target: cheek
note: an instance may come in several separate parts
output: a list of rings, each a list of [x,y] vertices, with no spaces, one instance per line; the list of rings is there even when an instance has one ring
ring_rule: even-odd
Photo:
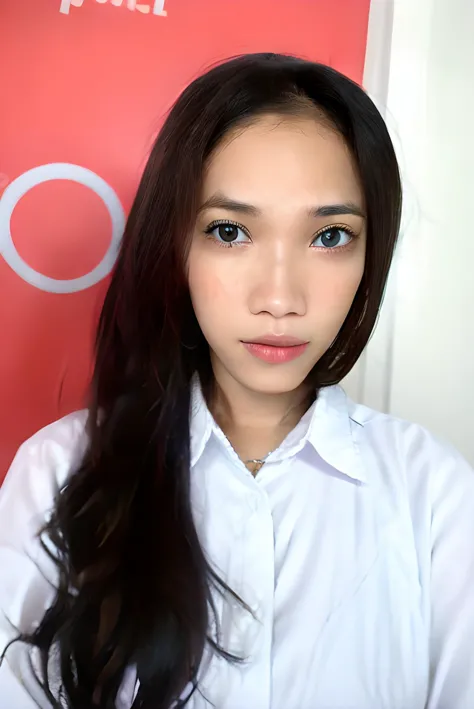
[[[362,271],[361,273],[349,274],[347,278],[343,280],[334,282],[332,293],[332,297],[335,304],[340,304],[340,307],[344,309],[350,306],[355,296],[362,277]]]
[[[205,269],[191,269],[189,273],[189,286],[193,303],[199,304],[204,303],[211,303],[222,296],[222,285],[219,279],[215,278],[214,275]]]
[[[206,330],[206,323],[218,320],[225,321],[230,308],[237,298],[232,287],[232,278],[226,278],[221,269],[214,267],[212,260],[191,252],[188,267],[188,280],[191,298],[196,316],[203,330]]]
[[[356,294],[363,275],[364,265],[363,263],[356,265],[354,263],[352,268],[342,269],[338,268],[328,270],[320,280],[314,280],[313,301],[316,305],[316,309],[322,314],[323,319],[327,322],[334,323],[335,326],[340,326],[347,315]]]

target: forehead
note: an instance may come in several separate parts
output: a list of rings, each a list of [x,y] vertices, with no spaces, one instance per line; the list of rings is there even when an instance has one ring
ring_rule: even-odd
[[[342,137],[333,129],[311,118],[283,118],[275,116],[266,116],[249,126],[234,131],[228,135],[210,158],[204,175],[203,192],[204,200],[219,190],[227,195],[253,203],[270,204],[280,200],[309,204],[349,200],[362,206],[363,197],[355,163]]]

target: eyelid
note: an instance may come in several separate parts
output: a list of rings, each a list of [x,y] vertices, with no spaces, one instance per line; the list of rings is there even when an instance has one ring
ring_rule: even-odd
[[[221,218],[212,221],[204,230],[206,233],[210,233],[218,226],[225,224],[229,224],[240,228],[250,239],[250,232],[243,224],[231,219]],[[326,231],[333,228],[347,231],[352,236],[355,238],[358,236],[355,230],[346,224],[338,223],[333,224],[328,224],[317,231],[313,236],[313,240]]]
[[[359,234],[355,232],[352,228],[345,224],[330,224],[319,230],[313,237],[310,248],[317,250],[328,255],[342,253],[353,246],[355,241],[359,238]],[[315,245],[315,242],[323,233],[333,229],[343,231],[351,237],[348,243],[331,248],[327,248]]]
[[[337,252],[346,249],[351,245],[353,241],[359,238],[359,234],[351,227],[347,224],[339,223],[330,223],[319,229],[312,237],[311,247],[319,237],[323,233],[333,229],[344,231],[351,237],[350,243],[342,246],[337,246],[331,249],[322,248],[323,251],[332,252]],[[211,222],[204,230],[204,234],[210,237],[212,233],[218,226],[225,225],[231,225],[236,227],[242,231],[251,243],[251,238],[249,230],[241,223],[228,218],[219,218]],[[221,243],[217,240],[215,242],[227,248],[234,246],[242,246],[246,242],[232,242],[228,244]],[[323,247],[313,247],[318,249]]]
[[[353,238],[357,238],[358,235],[355,230],[346,224],[336,223],[334,224],[329,224],[319,230],[315,233],[313,237],[313,241],[319,236],[326,231],[333,229],[337,229],[347,231]]]
[[[210,233],[217,227],[224,224],[227,224],[238,227],[240,229],[250,238],[250,232],[245,226],[238,222],[231,219],[221,218],[223,219],[218,219],[211,222],[205,229],[205,233]]]

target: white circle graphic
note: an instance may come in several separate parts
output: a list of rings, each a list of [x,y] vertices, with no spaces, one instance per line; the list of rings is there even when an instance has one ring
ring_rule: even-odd
[[[53,163],[36,167],[23,174],[10,183],[0,199],[0,253],[17,275],[32,286],[44,291],[54,293],[71,293],[84,290],[96,284],[109,274],[115,262],[125,225],[125,214],[121,203],[116,193],[107,182],[89,169],[69,163]],[[14,210],[21,198],[32,188],[45,182],[58,179],[73,181],[91,189],[104,203],[109,213],[112,224],[112,235],[111,242],[103,258],[95,268],[81,277],[70,279],[55,279],[40,273],[27,264],[17,251],[11,233],[11,218]]]

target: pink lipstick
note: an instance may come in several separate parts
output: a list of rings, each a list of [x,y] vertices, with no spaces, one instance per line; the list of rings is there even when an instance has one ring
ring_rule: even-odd
[[[250,341],[241,342],[250,354],[268,363],[276,364],[289,362],[301,356],[305,351],[309,343],[293,337],[273,335],[269,335]]]

